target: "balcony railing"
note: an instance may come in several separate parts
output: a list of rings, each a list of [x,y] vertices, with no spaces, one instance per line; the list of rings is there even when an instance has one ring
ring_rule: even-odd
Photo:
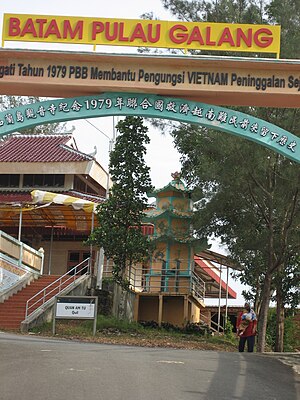
[[[35,272],[41,274],[43,273],[44,251],[38,251],[23,243],[2,231],[0,229],[0,253],[9,258],[13,264],[17,267],[24,269],[25,268],[29,268],[31,272]]]
[[[21,282],[24,282],[32,276],[42,274],[43,269],[44,255],[44,251],[38,251],[23,243],[11,236],[0,230],[0,296],[5,296],[10,290]]]
[[[145,268],[136,266],[126,270],[124,277],[129,283],[130,290],[141,293],[180,295],[192,295],[197,301],[203,301],[205,294],[205,283],[193,270],[182,268],[183,263],[177,268],[168,269],[165,262],[162,262],[161,265],[156,264],[155,268]],[[112,263],[106,262],[103,268],[103,278],[112,278]]]

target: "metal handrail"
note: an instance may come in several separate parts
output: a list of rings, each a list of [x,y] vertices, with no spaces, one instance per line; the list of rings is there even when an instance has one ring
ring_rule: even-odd
[[[205,283],[194,271],[186,270],[170,270],[162,271],[162,269],[152,270],[142,269],[131,266],[130,271],[126,270],[124,277],[128,280],[130,289],[136,292],[153,293],[163,293],[186,294],[191,294],[199,301],[203,301],[205,294]],[[103,272],[103,277],[112,277],[112,264],[107,264]]]
[[[151,293],[180,294],[190,294],[197,300],[203,301],[205,296],[205,282],[195,271],[183,270],[178,271],[170,270],[162,271],[162,269],[158,268],[156,270],[152,268],[151,272],[147,269],[138,268],[131,266],[130,271],[126,270],[124,278],[128,280],[130,289],[136,292]],[[208,326],[210,330],[217,334],[224,331],[223,327],[207,317],[207,316],[201,313],[200,316],[200,322]],[[107,261],[103,273],[103,277],[112,278],[112,271],[113,263]],[[157,279],[157,283],[147,282],[147,278],[150,279],[151,277]],[[166,278],[171,278],[174,280],[174,284],[170,284],[170,281]]]
[[[73,283],[80,272],[87,268],[87,271],[80,276],[84,276],[90,274],[91,264],[91,258],[89,257],[58,278],[43,289],[27,300],[26,305],[25,319],[35,311],[36,309],[30,312],[30,309],[38,303],[42,301],[42,303],[40,307],[46,304],[58,294],[63,290],[67,288]],[[44,294],[37,299],[34,303],[29,306],[30,302],[41,294]],[[72,280],[68,285],[62,288],[62,284],[65,285],[65,283],[69,281]],[[46,302],[46,298],[54,292],[57,293],[53,294]],[[63,279],[67,276],[69,276],[68,279]],[[52,287],[50,291],[46,291],[51,287]],[[57,283],[59,284],[54,287],[53,286]],[[56,291],[58,288],[58,293]]]
[[[200,321],[208,326],[212,331],[216,333],[220,333],[220,332],[224,331],[224,327],[223,327],[206,316],[207,315],[201,314],[200,317]]]
[[[192,286],[192,292],[194,295],[194,296],[199,298],[202,300],[204,300],[205,294],[205,282],[194,272],[193,271],[191,276]]]

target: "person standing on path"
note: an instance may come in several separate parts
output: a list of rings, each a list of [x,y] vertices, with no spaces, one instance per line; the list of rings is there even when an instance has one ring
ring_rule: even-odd
[[[254,350],[255,338],[257,331],[257,320],[255,312],[252,310],[249,303],[245,303],[244,307],[247,312],[253,314],[252,320],[251,320],[246,328],[242,334],[240,334],[239,329],[240,325],[242,321],[243,312],[242,312],[238,315],[236,328],[237,330],[237,334],[239,338],[239,342],[238,351],[240,352],[244,352],[246,341],[247,343],[247,351],[249,352],[253,352]]]

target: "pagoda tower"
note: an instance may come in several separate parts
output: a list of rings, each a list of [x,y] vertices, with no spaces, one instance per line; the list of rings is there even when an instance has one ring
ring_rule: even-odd
[[[192,226],[193,204],[190,191],[185,186],[181,179],[180,173],[177,172],[171,175],[173,179],[169,184],[162,188],[147,194],[150,197],[155,197],[156,201],[156,208],[146,210],[145,222],[154,224],[154,233],[152,237],[154,248],[150,261],[148,273],[146,275],[145,290],[149,292],[172,293],[187,293],[191,290],[190,285],[194,262],[194,254],[208,247],[207,243],[194,238]]]

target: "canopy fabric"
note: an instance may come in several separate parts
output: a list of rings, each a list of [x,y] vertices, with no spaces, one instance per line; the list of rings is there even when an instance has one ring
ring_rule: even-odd
[[[20,198],[20,194],[16,195],[16,201],[10,198],[9,201],[5,200],[0,204],[0,219],[2,228],[17,229],[24,228],[34,230],[55,227],[59,229],[71,230],[78,233],[89,232],[93,229],[94,225],[98,226],[98,221],[94,216],[94,212],[98,203],[72,196],[54,193],[35,190],[30,193],[30,196],[23,194],[24,199]]]
[[[22,228],[29,228],[34,230],[52,227],[70,229],[73,231],[83,232],[87,232],[91,231],[94,222],[97,226],[97,219],[93,222],[93,213],[82,210],[76,210],[72,207],[65,205],[51,203],[46,204],[34,207],[17,207],[13,205],[10,206],[0,207],[0,214],[1,228],[13,228],[17,229],[21,224]],[[20,214],[22,211],[22,218],[20,218]]]
[[[71,206],[76,210],[82,210],[88,213],[94,213],[97,205],[97,204],[93,202],[87,200],[81,199],[74,197],[50,192],[38,190],[34,190],[31,192],[32,200],[33,204],[49,204],[53,203],[62,205]]]

